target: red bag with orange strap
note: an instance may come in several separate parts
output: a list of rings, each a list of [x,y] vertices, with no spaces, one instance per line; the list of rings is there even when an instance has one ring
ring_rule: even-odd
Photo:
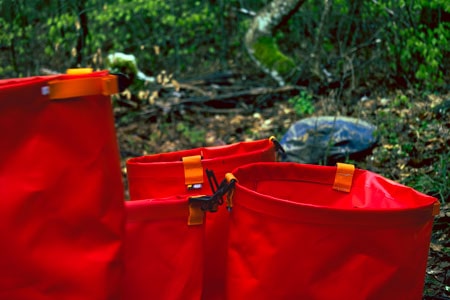
[[[436,199],[367,171],[356,169],[351,165],[340,164],[336,167],[319,166],[290,163],[256,163],[237,168],[228,176],[232,193],[228,202],[231,208],[228,247],[227,300],[252,299],[350,299],[354,300],[381,299],[421,299],[433,220],[440,207]]]
[[[273,139],[238,143],[224,146],[200,148],[132,158],[127,163],[127,171],[131,201],[126,202],[127,217],[125,251],[126,274],[125,279],[125,299],[199,299],[225,299],[226,255],[226,238],[228,234],[228,214],[226,209],[217,209],[222,199],[217,199],[211,206],[208,196],[204,199],[198,196],[213,194],[218,187],[214,180],[222,178],[236,167],[247,163],[263,161],[275,161],[277,142]],[[217,211],[207,213],[204,211]]]
[[[86,73],[82,70],[72,70],[75,74],[0,80],[0,130],[1,134],[0,161],[0,241],[0,299],[23,300],[60,299],[81,299],[85,300],[116,299],[120,297],[123,271],[122,264],[122,247],[124,219],[122,179],[110,99],[109,95],[118,91],[118,80],[116,76],[103,72]]]

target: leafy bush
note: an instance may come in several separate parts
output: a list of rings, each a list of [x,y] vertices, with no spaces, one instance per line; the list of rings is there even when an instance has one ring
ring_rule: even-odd
[[[448,62],[445,58],[450,54],[450,6],[448,1],[440,0],[422,0],[415,2],[398,1],[394,16],[389,16],[388,21],[390,25],[386,30],[386,37],[388,38],[386,42],[387,54],[394,58],[390,65],[393,72],[405,77],[409,81],[418,83],[420,87],[430,89],[442,87],[444,83],[444,71],[448,66]],[[446,15],[447,20],[441,19],[440,15]],[[401,10],[406,10],[407,14],[401,13]]]
[[[292,105],[295,112],[299,117],[305,117],[303,116],[309,115],[313,113],[315,108],[314,109],[313,97],[310,93],[304,90],[303,90],[301,91],[300,91],[299,95],[289,99],[288,102]]]

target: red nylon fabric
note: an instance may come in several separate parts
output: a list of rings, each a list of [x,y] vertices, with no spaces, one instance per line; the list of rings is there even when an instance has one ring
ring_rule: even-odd
[[[235,143],[235,144],[213,147],[204,147],[186,150],[142,156],[129,159],[126,166],[129,185],[130,200],[167,197],[185,194],[189,195],[212,194],[205,172],[203,178],[204,183],[202,188],[193,190],[187,191],[184,179],[184,170],[182,158],[192,156],[201,155],[203,170],[208,169],[213,170],[218,181],[222,180],[227,172],[229,172],[238,166],[250,163],[262,161],[275,161],[275,152],[273,143],[268,139],[255,141]]]
[[[228,254],[227,299],[375,299],[421,299],[433,220],[432,211],[436,199],[367,171],[355,169],[351,193],[338,192],[332,189],[336,168],[288,163],[261,163],[248,165],[236,169],[232,172],[238,181],[234,194],[234,205],[231,215]]]
[[[123,187],[110,98],[100,95],[62,100],[51,100],[45,95],[49,81],[56,79],[69,81],[74,78],[107,76],[106,71],[91,74],[72,76],[64,75],[5,80],[0,81],[0,134],[1,138],[0,157],[0,239],[2,243],[0,250],[0,299],[16,300],[83,299],[119,299],[123,269],[121,263],[121,248],[124,230]]]
[[[199,155],[203,157],[202,162],[203,170],[213,170],[219,183],[224,178],[225,174],[238,166],[253,162],[266,161],[275,161],[275,148],[272,141],[267,139],[257,141],[237,143],[230,145],[215,147],[208,147],[144,156],[131,159],[127,161],[127,171],[130,195],[131,200],[177,196],[208,195],[212,194],[205,171],[203,178],[204,183],[201,189],[187,191],[184,179],[184,169],[182,161],[182,157]],[[204,279],[202,299],[212,300],[225,298],[226,244],[226,238],[228,234],[228,212],[223,208],[214,213],[206,213],[205,244],[204,252],[197,255],[204,255],[205,259],[204,268]],[[142,264],[141,268],[147,268],[151,266]],[[141,238],[151,238],[149,235]]]
[[[127,217],[125,247],[125,278],[124,299],[142,300],[153,299],[201,299],[203,286],[204,238],[204,225],[188,226],[189,206],[187,197],[175,197],[130,201],[126,202]]]

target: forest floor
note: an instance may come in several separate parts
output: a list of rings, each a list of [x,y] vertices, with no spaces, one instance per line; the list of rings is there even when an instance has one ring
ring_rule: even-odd
[[[125,92],[114,100],[115,106],[114,110],[122,160],[123,175],[126,183],[126,172],[125,163],[128,158],[144,155],[207,146],[215,146],[276,136],[279,140],[294,122],[309,116],[348,116],[361,119],[377,126],[380,142],[371,153],[360,160],[350,162],[362,169],[367,169],[436,197],[441,201],[441,213],[435,219],[426,274],[424,299],[450,299],[450,171],[450,95],[426,94],[410,90],[391,90],[383,92],[375,91],[356,96],[333,93],[318,96],[309,93],[300,87],[290,86],[281,88],[257,75],[252,76],[226,72],[205,75],[194,78],[174,81],[162,79],[161,84],[147,85],[133,93]]]

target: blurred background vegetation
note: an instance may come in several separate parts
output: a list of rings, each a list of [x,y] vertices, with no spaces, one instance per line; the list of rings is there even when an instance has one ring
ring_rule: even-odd
[[[264,0],[133,0],[0,0],[0,78],[38,75],[43,67],[61,72],[70,67],[83,66],[104,67],[105,55],[114,52],[131,53],[137,57],[139,66],[144,73],[152,75],[164,70],[175,75],[230,68],[249,65],[249,59],[243,45],[243,38],[255,13],[270,1]],[[448,74],[450,43],[450,2],[446,0],[326,0],[307,0],[288,21],[278,26],[274,36],[280,48],[300,66],[307,63],[311,56],[318,57],[322,67],[334,77],[330,81],[335,84],[344,84],[350,77],[353,88],[365,82],[387,83],[405,86],[410,84],[430,90],[447,88],[445,78]],[[332,6],[324,21],[322,20],[325,2]],[[311,85],[310,79],[294,78],[295,83]],[[322,31],[317,32],[320,24]]]

